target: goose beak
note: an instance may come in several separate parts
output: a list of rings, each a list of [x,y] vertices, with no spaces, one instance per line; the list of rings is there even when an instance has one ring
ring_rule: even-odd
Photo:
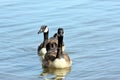
[[[39,29],[38,34],[42,33],[41,29],[40,31]]]

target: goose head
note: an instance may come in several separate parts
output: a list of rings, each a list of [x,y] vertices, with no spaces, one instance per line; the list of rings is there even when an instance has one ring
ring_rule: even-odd
[[[43,33],[41,32],[45,33],[48,33],[49,29],[48,29],[47,25],[42,25],[39,31],[38,30],[38,34]]]
[[[59,36],[63,36],[64,35],[64,31],[63,28],[58,28],[58,33],[57,31],[58,35]]]
[[[38,30],[38,34],[43,33],[44,37],[44,42],[48,40],[49,30],[47,26],[48,25],[42,25],[39,31]]]

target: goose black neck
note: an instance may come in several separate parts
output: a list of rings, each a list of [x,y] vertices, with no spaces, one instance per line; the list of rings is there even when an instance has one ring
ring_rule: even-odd
[[[62,52],[62,46],[63,40],[63,36],[59,36],[58,39],[58,43],[57,56],[55,57],[59,58],[63,56],[61,56]]]
[[[46,32],[45,34],[44,32],[44,41],[48,40],[48,33],[50,32]]]
[[[63,36],[59,36],[58,39],[58,48],[62,48],[63,38]]]

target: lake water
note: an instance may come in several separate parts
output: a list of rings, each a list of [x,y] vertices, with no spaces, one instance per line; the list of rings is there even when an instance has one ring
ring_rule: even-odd
[[[43,41],[43,34],[38,35],[37,32],[42,24],[48,25],[50,32],[49,36],[52,36],[56,32],[59,27],[63,27],[65,32],[64,40],[66,48],[65,50],[71,58],[73,62],[71,70],[67,71],[65,70],[61,70],[62,75],[65,72],[63,80],[120,80],[120,0],[59,0],[61,1],[55,0],[50,1],[46,0],[0,0],[0,80],[37,80],[53,80],[59,76],[55,74],[58,71],[45,73],[41,66],[41,62],[37,54],[37,50],[38,44]]]

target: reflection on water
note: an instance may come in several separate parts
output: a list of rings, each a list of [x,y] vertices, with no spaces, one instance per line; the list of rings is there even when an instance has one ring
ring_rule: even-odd
[[[55,69],[47,68],[43,68],[43,72],[39,75],[42,76],[46,77],[43,79],[48,80],[63,80],[67,74],[71,71],[71,68],[59,69]],[[53,75],[55,77],[52,77],[48,78],[49,75]]]

